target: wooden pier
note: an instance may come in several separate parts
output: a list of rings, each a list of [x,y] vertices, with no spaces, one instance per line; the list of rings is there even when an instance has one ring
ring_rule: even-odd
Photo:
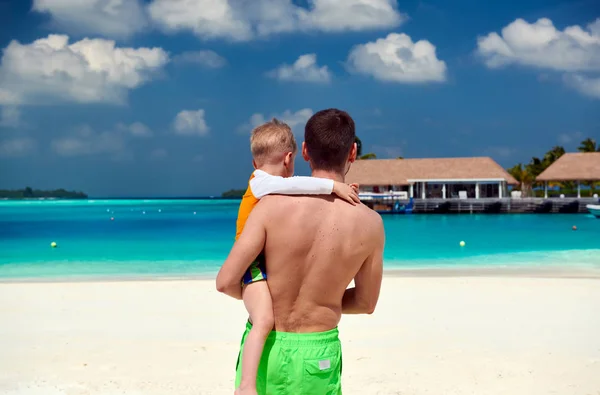
[[[521,198],[517,199],[511,198],[491,198],[487,199],[414,199],[412,212],[416,214],[462,214],[485,213],[490,214],[513,213],[587,213],[586,204],[598,204],[599,198],[563,198],[559,199],[555,198],[551,199],[537,198]],[[397,200],[388,199],[370,199],[363,202],[370,207],[379,211],[392,211],[393,206]],[[409,200],[399,200],[402,205],[409,205]]]

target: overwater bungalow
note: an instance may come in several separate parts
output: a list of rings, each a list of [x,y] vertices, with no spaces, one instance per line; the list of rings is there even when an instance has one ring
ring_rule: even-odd
[[[517,185],[518,183],[508,172],[492,159],[488,157],[475,157],[471,158],[434,158],[412,159],[381,159],[359,160],[352,164],[346,178],[348,182],[360,184],[361,197],[366,199],[384,196],[402,199],[412,198],[425,200],[430,199],[479,199],[508,197],[508,185]]]
[[[600,152],[590,152],[588,153],[565,153],[536,178],[536,182],[544,182],[544,196],[548,199],[548,186],[549,182],[575,182],[577,185],[577,198],[581,198],[581,182],[596,182],[600,181]]]

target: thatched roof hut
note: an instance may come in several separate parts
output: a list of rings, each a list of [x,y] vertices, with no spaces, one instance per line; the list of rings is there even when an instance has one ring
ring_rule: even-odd
[[[442,183],[463,182],[503,182],[514,185],[519,183],[508,172],[492,159],[488,157],[474,157],[472,158],[438,158],[416,159],[387,159],[359,160],[353,163],[346,177],[346,182],[357,183],[367,186],[378,185],[408,185],[420,182]]]
[[[536,178],[536,181],[600,181],[600,152],[592,152],[590,153],[567,153],[563,155]]]

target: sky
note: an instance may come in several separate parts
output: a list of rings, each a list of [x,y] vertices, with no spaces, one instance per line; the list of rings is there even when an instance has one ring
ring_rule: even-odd
[[[245,187],[252,169],[249,140],[251,128],[275,116],[287,122],[301,143],[307,119],[318,110],[334,107],[348,111],[353,118],[365,152],[373,152],[380,158],[491,156],[505,168],[541,155],[557,144],[572,152],[585,137],[600,139],[600,4],[595,0],[532,0],[526,1],[424,0],[83,0],[0,0],[0,188],[78,189],[94,197],[158,197],[219,195],[225,190]],[[298,155],[295,170],[297,175],[310,175],[307,164]]]

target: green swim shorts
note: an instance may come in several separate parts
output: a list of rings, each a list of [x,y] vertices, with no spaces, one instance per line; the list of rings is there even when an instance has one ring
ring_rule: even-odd
[[[307,333],[293,333],[272,331],[267,338],[258,371],[257,380],[257,391],[259,395],[342,395],[341,386],[342,355],[338,329],[336,328],[325,332]],[[248,334],[252,326],[248,321],[242,339],[236,369],[236,389],[241,381],[242,358],[243,348]]]

